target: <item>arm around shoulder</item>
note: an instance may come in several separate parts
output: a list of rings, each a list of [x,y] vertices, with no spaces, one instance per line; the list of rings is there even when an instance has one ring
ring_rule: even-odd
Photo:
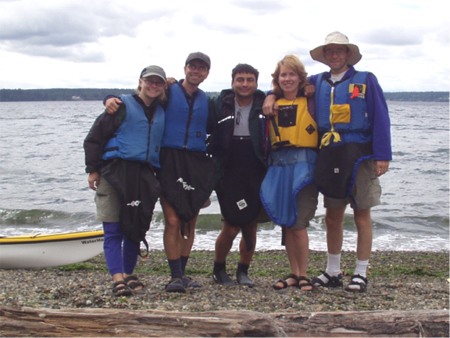
[[[263,104],[263,114],[266,116],[272,116],[276,114],[276,109],[275,111],[274,107],[276,100],[276,95],[271,92],[269,92],[266,97]]]

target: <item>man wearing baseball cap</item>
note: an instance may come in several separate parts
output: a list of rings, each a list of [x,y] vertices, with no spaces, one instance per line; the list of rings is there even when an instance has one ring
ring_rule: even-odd
[[[201,52],[195,52],[189,54],[186,60],[185,65],[188,65],[194,61],[194,60],[202,62],[205,64],[208,70],[210,69],[211,63],[209,56]]]
[[[211,158],[206,155],[206,131],[209,112],[207,95],[198,86],[207,78],[211,64],[210,57],[201,52],[189,53],[184,66],[185,78],[171,85],[168,93],[169,99],[166,111],[166,127],[162,142],[161,159],[161,184],[162,188],[161,203],[165,221],[164,240],[164,246],[172,278],[166,286],[166,292],[185,292],[186,287],[199,287],[200,285],[185,275],[185,270],[194,240],[196,220],[200,210],[207,200],[212,192],[214,183],[214,165]]]

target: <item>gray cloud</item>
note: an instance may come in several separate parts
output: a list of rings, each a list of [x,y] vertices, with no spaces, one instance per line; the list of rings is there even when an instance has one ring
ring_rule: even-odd
[[[152,18],[158,19],[168,13],[162,11],[152,11],[151,13],[136,9],[134,11],[124,4],[112,4],[106,1],[94,2],[86,2],[79,4],[66,4],[62,2],[56,6],[48,8],[37,3],[33,3],[34,8],[30,9],[29,3],[17,1],[2,9],[0,13],[0,46],[8,50],[30,55],[87,62],[100,62],[105,59],[100,47],[92,47],[100,38],[111,37],[119,35],[134,36],[139,25],[144,21]]]
[[[382,28],[370,31],[365,33],[356,39],[361,42],[380,45],[397,46],[403,46],[420,45],[422,42],[422,35],[417,33],[413,30],[400,27],[391,26],[391,27]]]

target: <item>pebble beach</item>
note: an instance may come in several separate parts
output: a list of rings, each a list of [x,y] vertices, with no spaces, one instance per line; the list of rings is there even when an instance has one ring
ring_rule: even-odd
[[[368,292],[362,293],[350,293],[341,289],[318,289],[311,292],[302,291],[292,287],[277,292],[271,285],[278,279],[289,273],[287,256],[284,251],[262,251],[256,253],[248,274],[255,282],[255,287],[238,286],[226,287],[216,284],[211,277],[214,253],[210,251],[194,251],[189,260],[187,274],[202,285],[202,288],[188,289],[186,293],[166,293],[163,288],[169,279],[169,272],[163,251],[151,251],[148,257],[139,260],[135,273],[146,286],[145,293],[128,297],[114,297],[111,292],[112,286],[102,254],[85,262],[59,267],[40,269],[22,269],[0,270],[0,303],[4,306],[60,309],[69,308],[96,308],[150,310],[196,312],[230,310],[249,310],[264,313],[289,312],[367,311],[376,310],[436,310],[449,309],[449,251],[434,252],[386,251],[375,251],[370,261]],[[309,261],[309,271],[310,277],[317,275],[326,266],[326,253],[312,250]],[[349,282],[356,256],[354,252],[343,252],[343,266],[345,278],[344,286]],[[227,271],[233,279],[238,258],[237,252],[231,252],[227,261]]]

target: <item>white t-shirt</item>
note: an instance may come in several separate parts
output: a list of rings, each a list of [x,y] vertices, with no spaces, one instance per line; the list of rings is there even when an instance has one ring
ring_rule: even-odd
[[[330,80],[334,83],[335,83],[342,80],[343,76],[345,75],[346,71],[343,72],[338,74],[331,74]]]

